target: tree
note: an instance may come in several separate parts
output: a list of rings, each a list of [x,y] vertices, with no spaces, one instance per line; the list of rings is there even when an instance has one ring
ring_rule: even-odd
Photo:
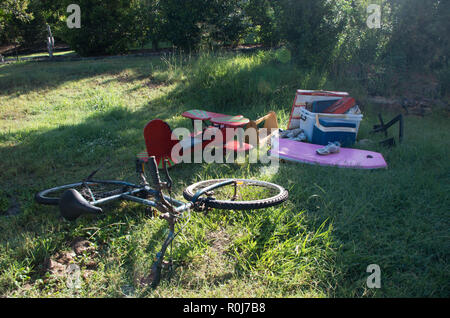
[[[47,0],[29,0],[29,4],[27,10],[32,14],[33,18],[22,23],[20,27],[22,33],[23,41],[22,47],[29,48],[35,48],[37,47],[42,48],[46,38],[47,38],[47,23],[51,26],[53,31],[61,17],[65,15],[65,7],[63,7],[61,0],[55,0],[51,1]]]
[[[407,0],[400,3],[390,0],[392,4],[394,23],[391,38],[388,46],[387,57],[395,64],[399,64],[406,68],[426,68],[436,63],[447,62],[449,49],[449,42],[448,35],[450,31],[450,7],[448,1],[432,0]]]
[[[30,21],[34,16],[27,11],[29,4],[29,0],[4,0],[0,5],[0,41],[4,43],[14,43],[16,47],[21,41],[23,33],[21,27],[25,22]]]
[[[185,0],[181,1],[177,0],[165,0],[160,2],[164,23],[162,29],[162,31],[167,39],[174,45],[183,50],[188,51],[195,49],[201,39],[201,31],[199,23],[201,23],[203,19],[203,12],[205,8],[202,5],[204,1],[194,0]]]
[[[236,44],[245,29],[243,22],[244,14],[240,6],[241,0],[165,0],[160,2],[163,23],[162,31],[165,35],[165,38],[182,50],[189,51],[197,49],[201,42],[209,46],[216,44]]]
[[[274,1],[268,0],[249,0],[244,8],[246,16],[250,21],[252,30],[249,30],[249,32],[256,32],[261,43],[267,46],[274,46],[278,44],[280,40],[280,32],[275,15],[274,6],[276,5]]]
[[[135,33],[136,33],[138,38],[137,40],[141,47],[150,41],[151,41],[153,49],[158,49],[159,42],[166,40],[165,35],[163,32],[164,18],[162,13],[161,4],[161,0],[140,0],[136,26],[137,29]]]
[[[203,7],[205,8],[203,15],[204,15],[202,23],[202,35],[210,46],[214,46],[214,44],[223,45],[230,45],[235,46],[239,41],[245,31],[244,18],[245,11],[242,8],[242,1],[238,0],[206,0]]]
[[[322,0],[281,0],[273,4],[276,18],[278,22],[281,35],[281,39],[286,41],[290,47],[294,57],[301,65],[320,65],[325,66],[337,42],[339,34],[344,24],[334,13],[334,6],[336,1]]]
[[[135,25],[138,16],[139,0],[98,0],[94,1],[88,0],[80,0],[76,3],[81,7],[81,28],[74,28],[70,29],[65,25],[66,21],[62,21],[56,33],[78,53],[83,56],[92,55],[114,54],[126,52],[132,44],[136,42],[137,37]],[[68,6],[73,0],[64,0],[64,7]]]

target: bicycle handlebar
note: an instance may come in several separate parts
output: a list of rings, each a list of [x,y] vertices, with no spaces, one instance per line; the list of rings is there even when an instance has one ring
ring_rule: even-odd
[[[161,182],[157,165],[156,161],[154,156],[150,156],[148,161],[150,169],[150,172],[153,183],[157,189],[158,190],[162,189],[161,188]]]
[[[172,188],[173,181],[169,174],[168,169],[168,161],[166,158],[163,162],[165,176],[168,190],[171,191],[171,186]]]

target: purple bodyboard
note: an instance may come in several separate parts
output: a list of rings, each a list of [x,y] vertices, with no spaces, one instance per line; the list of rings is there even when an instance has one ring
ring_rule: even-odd
[[[334,166],[346,168],[367,169],[373,169],[386,168],[387,164],[381,153],[357,149],[347,148],[341,148],[339,153],[335,153],[327,155],[320,155],[316,153],[316,150],[324,146],[279,138],[278,141],[278,147],[273,147],[270,154],[271,156],[278,157],[285,160],[310,164],[316,164],[324,166]]]

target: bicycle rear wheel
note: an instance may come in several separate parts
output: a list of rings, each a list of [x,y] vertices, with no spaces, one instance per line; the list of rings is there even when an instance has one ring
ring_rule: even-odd
[[[249,210],[266,208],[280,204],[288,199],[288,191],[282,187],[273,183],[264,181],[244,179],[233,179],[235,182],[216,188],[209,193],[206,193],[206,197],[201,197],[200,201],[210,208],[230,210]],[[184,199],[191,201],[193,200],[197,192],[215,184],[230,180],[228,179],[215,179],[202,181],[188,186],[183,193]]]
[[[90,202],[115,195],[123,193],[129,190],[133,185],[123,181],[105,180],[92,180],[94,181],[81,182],[63,185],[48,189],[38,192],[35,196],[36,201],[41,204],[52,205],[58,205],[62,196],[67,189],[74,189],[79,192],[86,201]]]

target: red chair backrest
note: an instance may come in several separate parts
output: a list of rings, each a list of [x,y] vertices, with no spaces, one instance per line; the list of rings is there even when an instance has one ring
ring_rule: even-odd
[[[155,156],[158,165],[159,165],[161,158],[171,158],[171,152],[174,145],[179,142],[177,138],[173,135],[169,125],[165,122],[159,119],[154,119],[147,124],[144,129],[144,135],[147,152],[149,156]]]

